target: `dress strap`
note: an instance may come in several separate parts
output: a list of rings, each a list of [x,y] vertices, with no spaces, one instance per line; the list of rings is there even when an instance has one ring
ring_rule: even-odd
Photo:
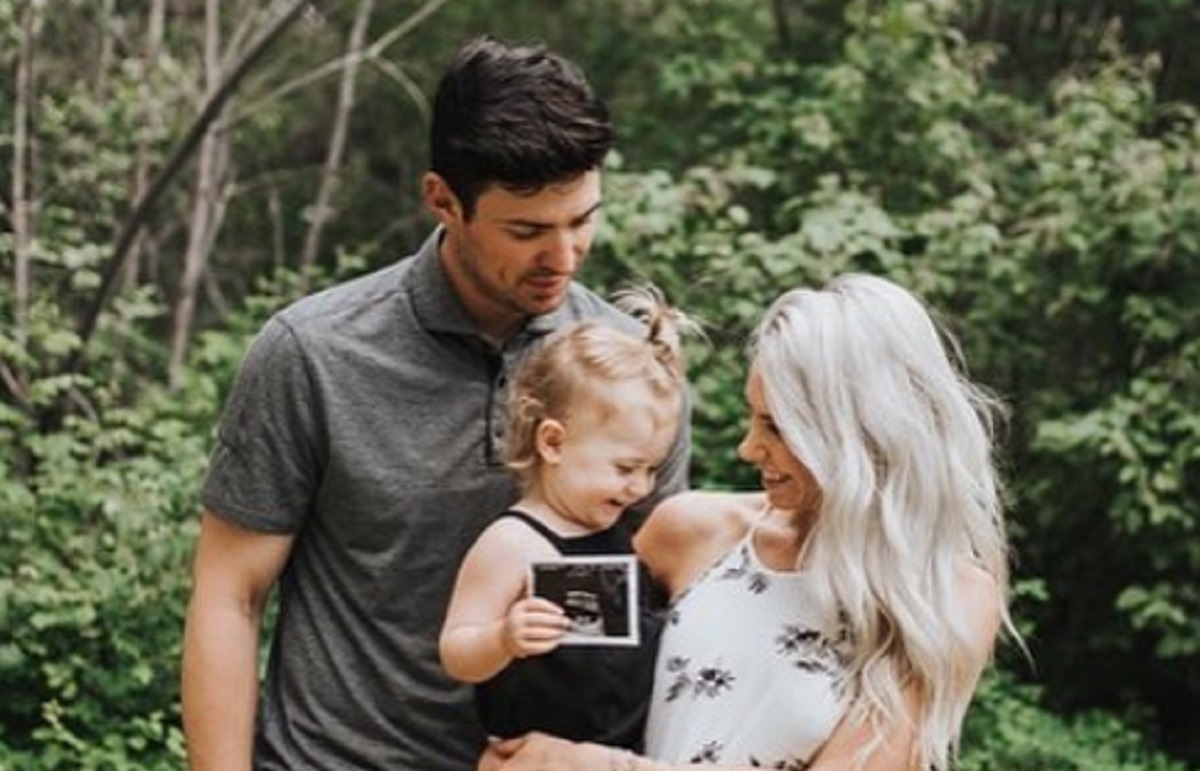
[[[564,539],[539,520],[525,512],[515,509],[510,509],[501,513],[498,518],[508,517],[516,519],[522,522],[542,536],[554,546],[556,550],[563,554],[564,550]]]
[[[760,510],[748,527],[741,540],[741,543],[751,543],[755,533],[761,524],[766,518],[770,512],[772,507],[769,501],[765,501]]]
[[[765,566],[760,555],[754,539],[757,531],[772,509],[771,504],[767,502],[747,530],[739,546],[744,546],[748,551],[754,560]],[[794,570],[801,571],[812,539],[814,528],[810,527],[807,535],[799,547]],[[769,569],[779,571],[778,567]]]

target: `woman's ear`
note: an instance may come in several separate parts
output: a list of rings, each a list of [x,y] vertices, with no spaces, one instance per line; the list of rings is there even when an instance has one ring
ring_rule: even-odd
[[[566,427],[556,419],[547,418],[540,422],[535,433],[535,444],[536,450],[543,463],[556,464],[561,461],[561,450],[566,434]]]

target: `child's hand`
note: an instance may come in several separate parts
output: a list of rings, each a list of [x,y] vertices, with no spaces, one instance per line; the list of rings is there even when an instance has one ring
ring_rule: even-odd
[[[570,620],[559,605],[540,597],[529,597],[520,600],[512,605],[505,619],[503,634],[505,646],[514,658],[521,658],[548,653],[556,648],[570,625]]]

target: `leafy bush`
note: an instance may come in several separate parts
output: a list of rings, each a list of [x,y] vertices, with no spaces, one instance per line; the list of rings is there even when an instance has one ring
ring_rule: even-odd
[[[47,389],[88,407],[71,410],[58,428],[39,430],[17,410],[9,411],[0,431],[11,458],[23,457],[25,464],[6,463],[0,485],[0,663],[0,770],[45,771],[73,769],[179,769],[184,759],[178,688],[182,623],[189,583],[189,562],[199,519],[198,492],[217,416],[251,333],[270,312],[296,295],[302,283],[293,273],[282,273],[263,287],[225,331],[202,335],[181,388],[170,392],[147,375],[115,377],[130,350],[155,347],[126,329],[126,346],[100,347],[93,373]],[[126,381],[136,385],[136,392],[121,387]]]
[[[688,125],[708,126],[693,142],[710,149],[704,165],[672,173],[614,174],[603,254],[629,272],[660,282],[675,300],[710,322],[716,346],[696,351],[691,362],[697,398],[697,482],[730,486],[750,481],[732,454],[743,418],[739,392],[744,362],[730,346],[743,340],[761,309],[782,290],[851,269],[886,274],[926,297],[961,340],[973,373],[1013,407],[1003,452],[1012,494],[1010,512],[1020,578],[1041,581],[1044,599],[1020,605],[1049,702],[1066,710],[1141,704],[1154,728],[1146,736],[1200,758],[1193,705],[1200,690],[1200,595],[1194,587],[1200,559],[1194,535],[1200,524],[1200,305],[1200,122],[1193,108],[1155,101],[1152,65],[1123,56],[1118,41],[1109,41],[1106,57],[1066,71],[1039,96],[1013,97],[988,80],[988,63],[1004,52],[968,44],[952,25],[955,2],[847,3],[842,55],[826,61],[807,61],[761,44],[761,56],[748,55],[744,43],[694,69],[694,51],[663,67],[664,89],[693,109]]]
[[[1041,691],[1031,686],[1018,684],[1012,677],[1001,672],[992,672],[985,677],[966,721],[962,743],[963,749],[958,771],[1186,771],[1184,765],[1150,749],[1146,737],[1128,723],[1108,713],[1090,712],[1074,716],[1064,716],[1051,712],[1041,703]]]
[[[1017,615],[1030,634],[1036,673],[1005,669],[987,680],[968,722],[963,771],[1179,771],[1179,766],[1144,748],[1162,740],[1185,752],[1199,725],[1193,707],[1200,689],[1200,549],[1194,536],[1200,524],[1200,304],[1200,123],[1193,109],[1155,101],[1152,66],[1122,56],[1118,41],[1041,89],[1019,96],[1000,90],[989,69],[1005,52],[970,42],[954,25],[964,2],[908,0],[756,4],[735,0],[677,4],[609,3],[605,18],[635,23],[591,40],[585,48],[639,60],[638,74],[659,73],[656,86],[625,97],[638,111],[625,142],[638,168],[614,162],[604,209],[609,220],[586,271],[589,283],[609,289],[631,277],[651,280],[707,324],[711,344],[691,344],[690,371],[696,395],[694,481],[704,486],[751,486],[754,474],[734,456],[744,416],[742,345],[766,303],[785,289],[853,269],[889,275],[927,297],[962,340],[974,373],[1014,406],[1005,446],[1020,583]],[[63,363],[79,346],[74,315],[95,291],[113,222],[125,211],[143,74],[133,64],[108,92],[47,67],[39,87],[40,174],[44,175],[27,324],[0,324],[0,366],[8,396],[0,405],[0,726],[0,769],[178,768],[182,762],[177,690],[180,632],[200,480],[216,415],[249,336],[304,283],[283,272],[248,300],[240,296],[272,254],[283,258],[293,213],[310,199],[304,185],[275,170],[290,153],[309,157],[322,130],[305,120],[322,113],[316,93],[276,118],[236,129],[278,200],[240,198],[230,211],[220,267],[242,310],[200,335],[178,391],[163,390],[163,292],[179,267],[164,259],[160,275],[106,307],[82,374],[63,374]],[[419,126],[386,96],[373,100],[362,164],[407,179]],[[376,232],[350,213],[394,211],[392,192],[372,186],[348,196],[339,232]],[[17,318],[11,274],[13,235],[0,231],[0,319]],[[0,0],[0,58],[13,63],[16,3]],[[141,129],[160,151],[173,129],[169,119]],[[46,63],[78,65],[51,46],[39,50]],[[377,238],[423,229],[415,215]],[[186,89],[176,85],[165,103],[180,116]],[[10,131],[12,103],[0,99],[0,131]],[[55,16],[78,34],[91,16]],[[164,210],[162,236],[187,230]],[[475,20],[485,3],[453,11]]]
[[[173,417],[171,404],[152,394],[148,406],[110,411],[99,421],[71,418],[60,431],[35,437],[28,444],[37,471],[25,479],[0,479],[0,628],[7,630],[0,646],[0,690],[9,695],[0,705],[0,767],[54,769],[103,768],[175,768],[181,755],[182,740],[178,724],[177,665],[190,544],[195,532],[195,491],[205,458],[204,433]]]

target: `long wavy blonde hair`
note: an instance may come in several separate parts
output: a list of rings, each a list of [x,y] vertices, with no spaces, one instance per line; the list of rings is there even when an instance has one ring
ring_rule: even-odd
[[[835,279],[822,290],[796,289],[774,301],[755,333],[750,349],[758,364],[767,404],[787,446],[810,470],[822,489],[821,505],[805,558],[806,567],[821,579],[826,598],[844,610],[855,635],[856,651],[850,665],[853,700],[850,717],[873,725],[875,738],[861,757],[882,741],[882,725],[904,718],[904,690],[915,684],[921,697],[913,768],[948,770],[975,684],[968,630],[957,598],[964,559],[989,572],[1006,598],[1008,585],[1007,550],[999,480],[993,457],[993,428],[1001,406],[967,378],[958,345],[912,294],[882,278],[852,273]],[[1013,631],[1005,609],[1002,623]]]

